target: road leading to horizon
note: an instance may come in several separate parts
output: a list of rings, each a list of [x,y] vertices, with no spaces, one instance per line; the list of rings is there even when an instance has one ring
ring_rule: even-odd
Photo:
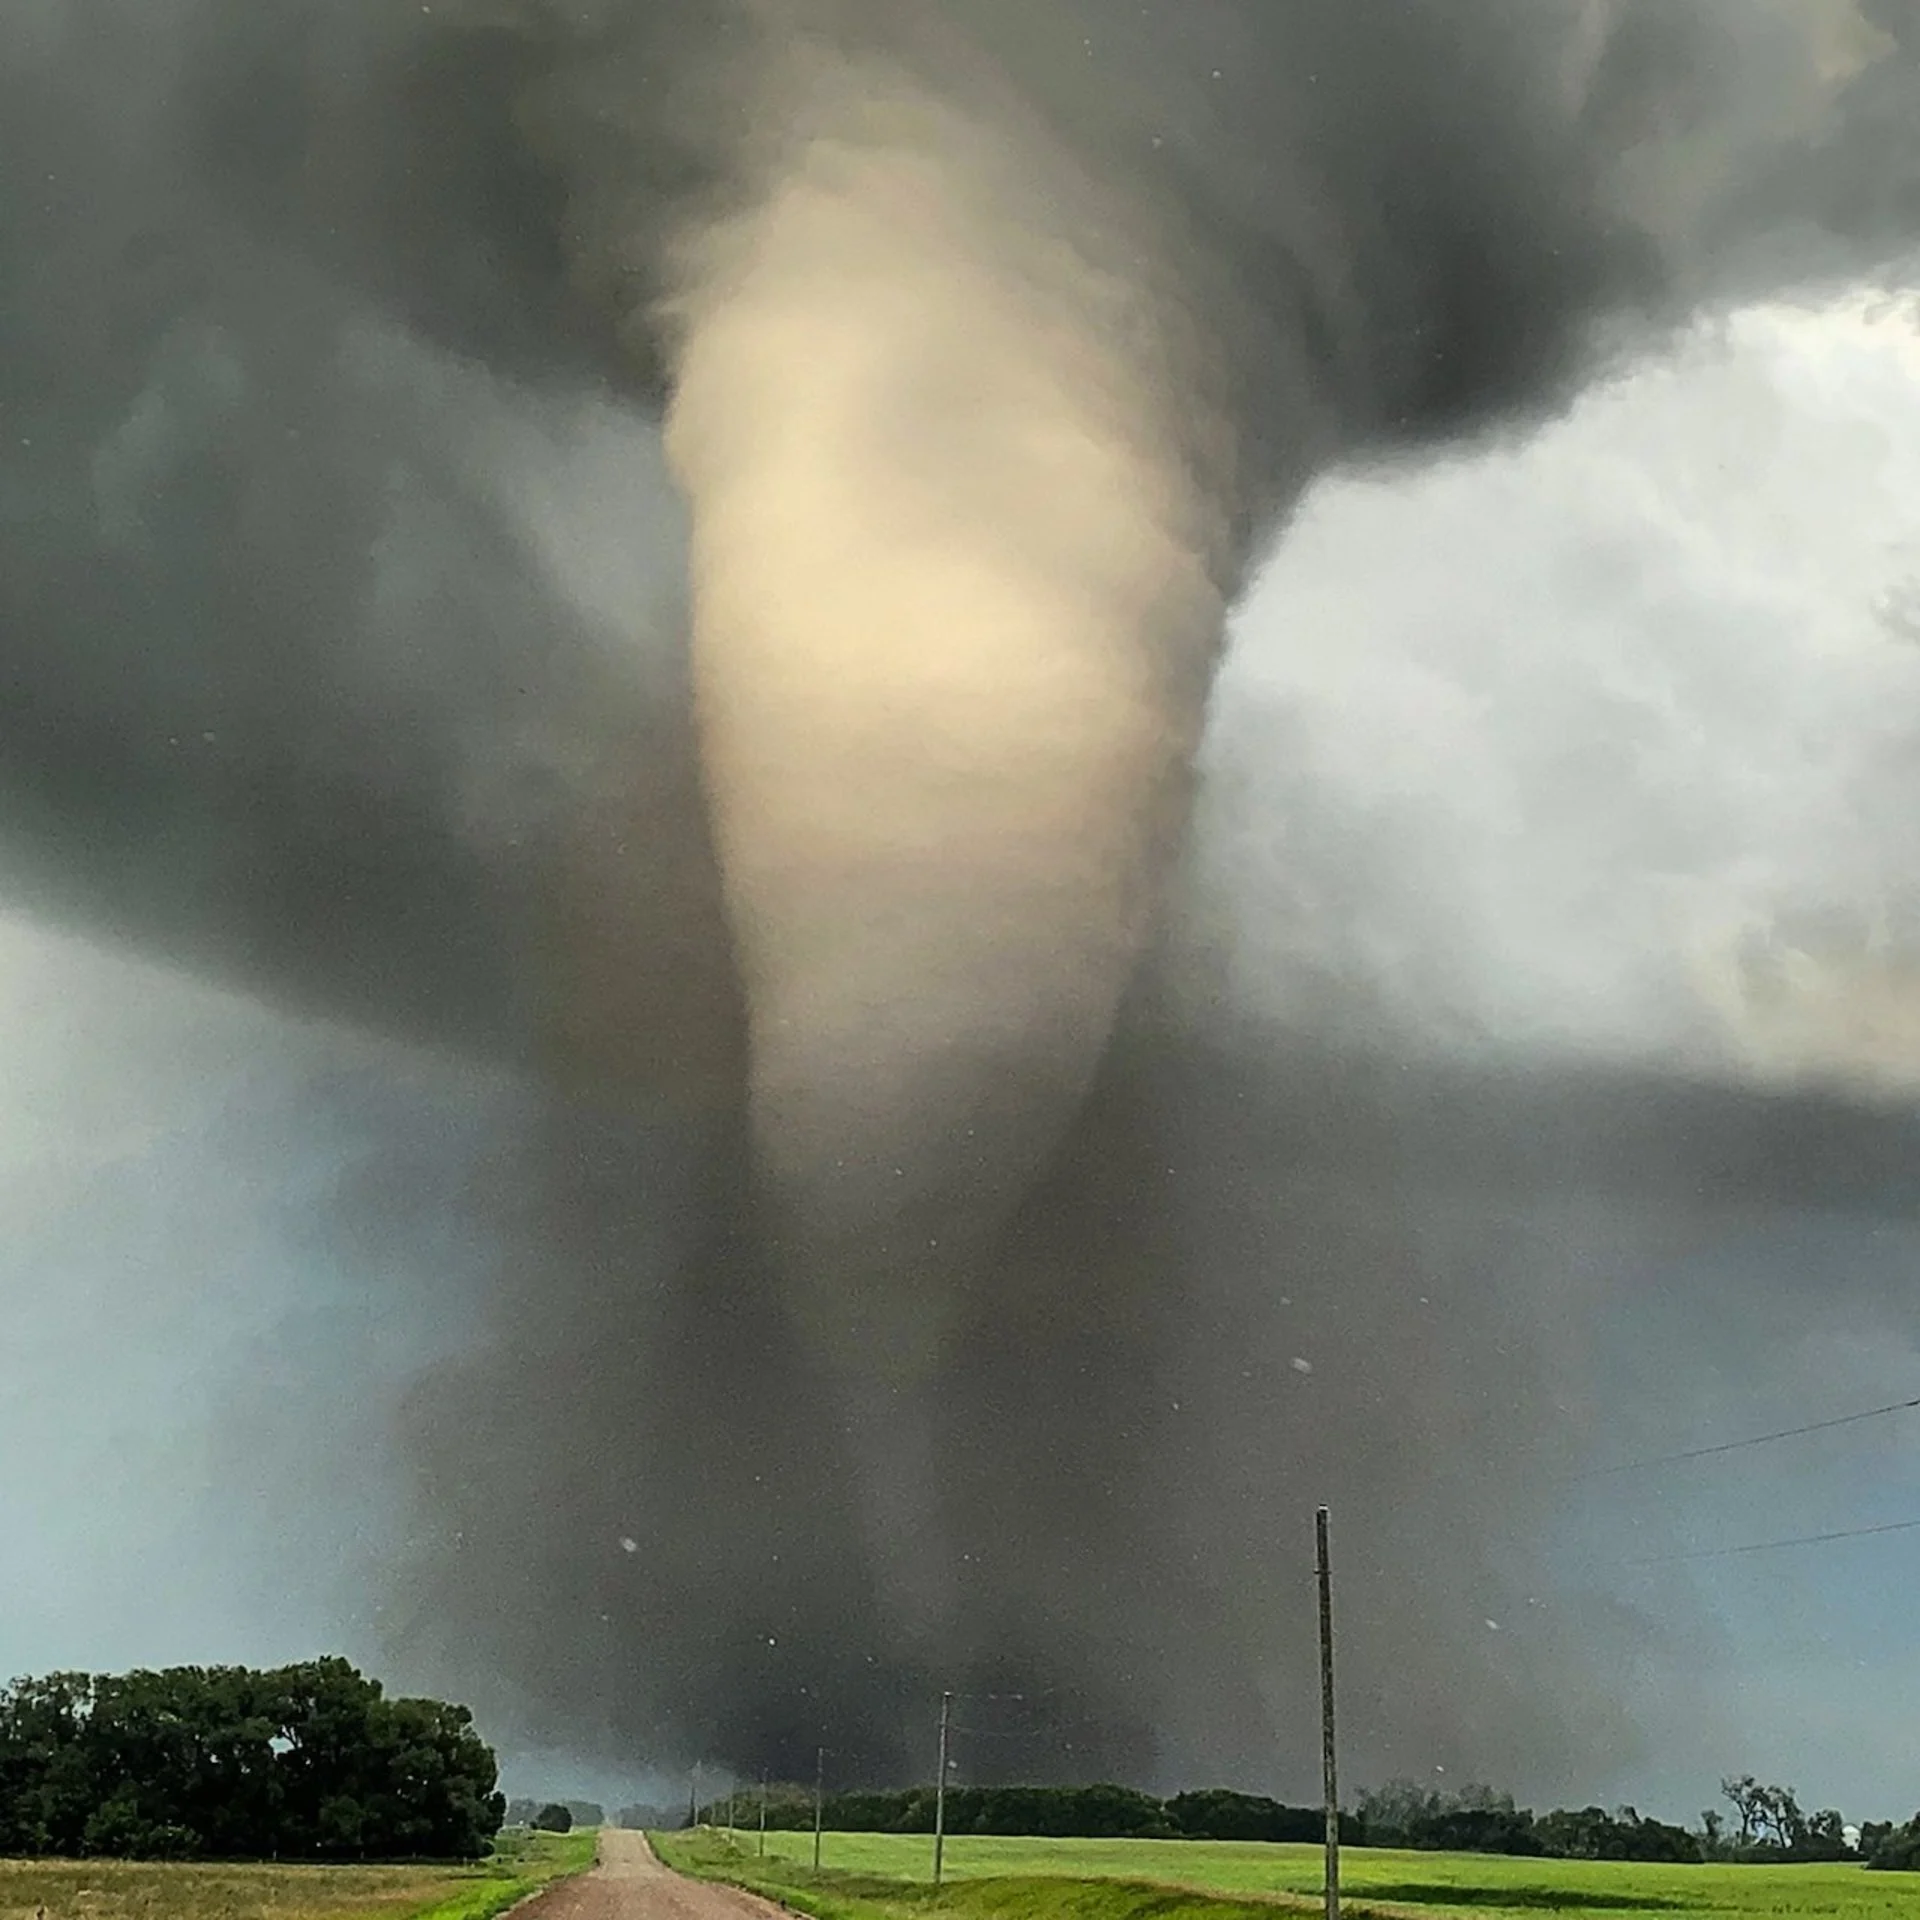
[[[516,1911],[528,1920],[788,1920],[778,1907],[733,1888],[693,1881],[670,1871],[658,1861],[642,1832],[606,1827],[600,1830],[597,1866],[588,1873],[557,1885]]]

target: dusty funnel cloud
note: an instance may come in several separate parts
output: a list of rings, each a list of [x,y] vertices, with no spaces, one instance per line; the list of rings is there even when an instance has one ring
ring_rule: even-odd
[[[751,1016],[751,1104],[777,1246],[827,1296],[805,1310],[823,1344],[911,1365],[911,1343],[938,1339],[939,1297],[914,1284],[915,1271],[973,1259],[1083,1099],[1144,940],[1201,721],[1208,666],[1221,640],[1229,519],[1182,456],[1186,424],[1126,338],[1157,325],[1149,302],[1046,233],[1059,209],[1020,206],[1035,162],[1002,121],[975,122],[884,65],[806,47],[770,50],[761,117],[793,144],[755,200],[686,243],[669,315],[675,350],[666,446],[691,507],[695,719]]]
[[[1697,1174],[1698,1114],[1609,1085],[1548,1089],[1549,1125],[1499,1076],[1430,1085],[1260,1031],[1199,1034],[1155,939],[1228,610],[1302,488],[1340,457],[1385,455],[1549,412],[1628,333],[1741,276],[1878,258],[1911,232],[1910,209],[1846,185],[1905,153],[1906,52],[1866,10],[1749,4],[1002,0],[671,0],[147,8],[50,0],[0,32],[4,177],[60,183],[5,198],[9,257],[46,263],[5,316],[4,376],[28,429],[4,457],[0,600],[25,697],[3,716],[10,837],[44,903],[336,1012],[506,1058],[526,1082],[474,1184],[499,1273],[474,1352],[415,1396],[423,1516],[396,1643],[551,1744],[790,1767],[824,1737],[873,1778],[906,1767],[928,1687],[993,1680],[1052,1703],[981,1772],[1259,1770],[1303,1675],[1265,1609],[1287,1562],[1270,1516],[1229,1548],[1201,1517],[1251,1516],[1287,1476],[1353,1497],[1363,1660],[1399,1679],[1356,1713],[1374,1762],[1532,1767],[1573,1721],[1603,1727],[1569,1643],[1495,1659],[1480,1623],[1530,1577],[1529,1520],[1560,1439],[1545,1329],[1580,1274],[1556,1180],[1578,1160],[1620,1161],[1638,1198],[1588,1228],[1609,1249],[1657,1240]],[[1792,176],[1795,142],[1824,156],[1817,204],[1741,185]],[[1760,238],[1782,211],[1832,244],[1775,252]],[[1764,1188],[1772,1132],[1725,1177]],[[1380,1323],[1407,1297],[1449,1316]]]

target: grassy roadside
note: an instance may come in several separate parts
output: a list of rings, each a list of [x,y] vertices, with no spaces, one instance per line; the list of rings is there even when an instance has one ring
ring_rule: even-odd
[[[562,1835],[507,1828],[498,1836],[491,1859],[469,1871],[468,1884],[451,1891],[444,1898],[407,1916],[407,1920],[492,1920],[554,1881],[585,1870],[594,1864],[598,1839],[597,1830],[585,1829]]]
[[[739,1884],[821,1920],[1009,1920],[1029,1914],[1059,1920],[1160,1920],[1173,1915],[1209,1920],[1319,1911],[1322,1863],[1318,1847],[1191,1841],[1046,1839],[972,1835],[949,1836],[946,1885],[937,1895],[928,1883],[931,1844],[929,1835],[827,1833],[824,1874],[810,1872],[811,1833],[769,1832],[765,1858],[752,1834],[734,1841],[709,1831],[655,1837],[663,1859],[690,1872]],[[1672,1865],[1356,1849],[1342,1861],[1349,1916],[1381,1920],[1700,1920],[1920,1920],[1920,1882],[1910,1875],[1868,1872],[1857,1863],[1778,1865]]]
[[[555,1879],[591,1866],[597,1835],[531,1835],[512,1829],[502,1834],[493,1857],[474,1866],[279,1866],[264,1864],[160,1864],[98,1860],[0,1861],[0,1920],[31,1920],[43,1908],[49,1920],[490,1920]]]
[[[773,1853],[761,1858],[751,1847],[705,1832],[651,1834],[650,1839],[661,1859],[679,1872],[740,1887],[817,1920],[1275,1920],[1276,1907],[1314,1911],[1319,1903],[1302,1898],[1250,1899],[1215,1896],[1154,1883],[1035,1874],[952,1880],[938,1890],[926,1883],[812,1867]],[[1365,1908],[1349,1908],[1357,1920],[1368,1920]]]

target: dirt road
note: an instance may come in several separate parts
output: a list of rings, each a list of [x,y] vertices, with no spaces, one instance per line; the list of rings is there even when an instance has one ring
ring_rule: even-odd
[[[598,1865],[588,1874],[561,1884],[514,1911],[517,1920],[790,1920],[779,1908],[739,1891],[689,1880],[662,1867],[640,1832],[605,1827],[599,1837]]]

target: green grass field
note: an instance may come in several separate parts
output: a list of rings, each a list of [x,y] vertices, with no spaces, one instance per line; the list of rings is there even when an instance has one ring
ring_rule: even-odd
[[[49,1920],[489,1920],[554,1878],[583,1869],[592,1862],[596,1837],[591,1831],[563,1837],[510,1830],[502,1835],[494,1858],[473,1868],[225,1865],[165,1865],[104,1861],[0,1862],[0,1920],[32,1920],[43,1906]]]
[[[927,1836],[826,1834],[821,1877],[810,1872],[812,1834],[768,1834],[768,1858],[757,1857],[757,1835],[743,1834],[731,1852],[720,1835],[656,1835],[661,1857],[686,1870],[743,1884],[824,1920],[895,1920],[896,1915],[963,1920],[1186,1920],[1271,1915],[1275,1905],[1318,1911],[1322,1857],[1315,1847],[1203,1842],[1038,1840],[962,1835],[947,1841],[948,1886],[937,1897],[929,1884],[932,1844]],[[1644,1920],[1687,1914],[1714,1920],[1920,1920],[1920,1876],[1870,1873],[1855,1865],[1680,1867],[1354,1849],[1343,1855],[1343,1883],[1357,1920],[1369,1913],[1442,1917],[1594,1914]]]

